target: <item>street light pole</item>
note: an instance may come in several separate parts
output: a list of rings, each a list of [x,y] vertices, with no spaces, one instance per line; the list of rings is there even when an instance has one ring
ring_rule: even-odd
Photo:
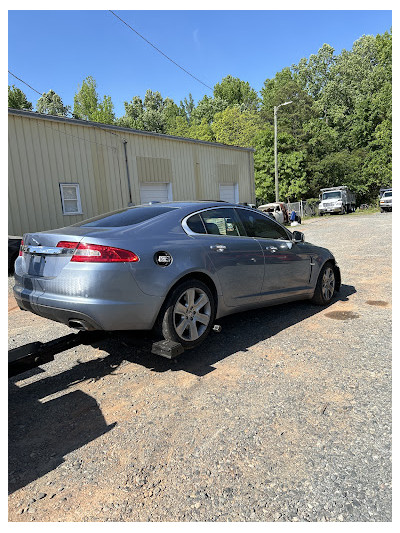
[[[281,104],[277,106],[274,106],[274,149],[275,171],[275,201],[279,203],[279,192],[278,171],[278,163],[277,140],[277,112],[279,108],[279,107],[293,103],[291,102],[293,101],[289,101]]]

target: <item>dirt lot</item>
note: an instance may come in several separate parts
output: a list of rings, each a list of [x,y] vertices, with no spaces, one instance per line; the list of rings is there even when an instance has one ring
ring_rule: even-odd
[[[91,346],[81,346],[57,356],[54,362],[9,380],[9,520],[15,522],[58,521],[391,521],[391,214],[325,217],[308,221],[300,227],[310,242],[328,247],[334,253],[342,271],[343,290],[328,309],[301,302],[236,315],[221,320],[222,334],[213,333],[203,345],[171,362],[150,354],[150,340],[145,336],[118,335]],[[11,295],[9,299],[9,347],[14,347],[37,340],[48,340],[70,332],[69,328],[18,310]]]

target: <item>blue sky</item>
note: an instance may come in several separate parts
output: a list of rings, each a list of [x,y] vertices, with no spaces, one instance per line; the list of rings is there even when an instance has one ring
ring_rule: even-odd
[[[338,54],[342,49],[350,49],[354,41],[364,34],[376,35],[390,29],[392,22],[392,11],[142,11],[114,10],[118,15],[172,59],[211,88],[229,74],[249,82],[259,92],[267,78],[273,77],[277,71],[317,52],[324,43],[332,45]],[[212,91],[172,64],[107,11],[61,11],[9,11],[8,69],[40,92],[55,90],[62,98],[65,105],[73,105],[73,97],[83,79],[90,74],[97,82],[99,96],[111,95],[117,117],[124,114],[123,102],[131,100],[136,95],[144,97],[146,90],[160,91],[163,97],[172,97],[177,104],[191,93],[196,103],[205,94],[212,95]],[[9,75],[8,82],[22,89],[29,100],[36,104],[39,95]]]

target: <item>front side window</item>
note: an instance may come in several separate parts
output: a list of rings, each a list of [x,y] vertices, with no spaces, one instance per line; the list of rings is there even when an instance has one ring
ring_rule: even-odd
[[[201,213],[201,216],[208,234],[232,236],[244,236],[245,234],[242,224],[234,209],[227,208],[225,209],[214,209],[205,211]]]
[[[289,240],[289,236],[284,229],[270,218],[254,211],[251,211],[243,209],[238,209],[239,215],[246,231],[247,236],[251,237],[260,238],[274,239]]]
[[[62,206],[63,214],[66,215],[71,215],[82,214],[81,201],[80,197],[79,184],[75,183],[60,183],[60,190]]]

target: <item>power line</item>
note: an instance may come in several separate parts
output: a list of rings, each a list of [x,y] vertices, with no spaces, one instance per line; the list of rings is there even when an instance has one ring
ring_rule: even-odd
[[[42,95],[42,93],[41,93],[35,89],[27,83],[18,77],[10,71],[8,69],[8,73],[10,74],[17,79],[26,85],[32,90],[39,94],[41,97]]]
[[[187,74],[206,87],[212,91],[213,89],[205,83],[203,82],[173,60],[154,45],[126,22],[112,11],[113,10],[109,10],[111,14],[112,14],[129,28],[148,44],[179,68]]]

